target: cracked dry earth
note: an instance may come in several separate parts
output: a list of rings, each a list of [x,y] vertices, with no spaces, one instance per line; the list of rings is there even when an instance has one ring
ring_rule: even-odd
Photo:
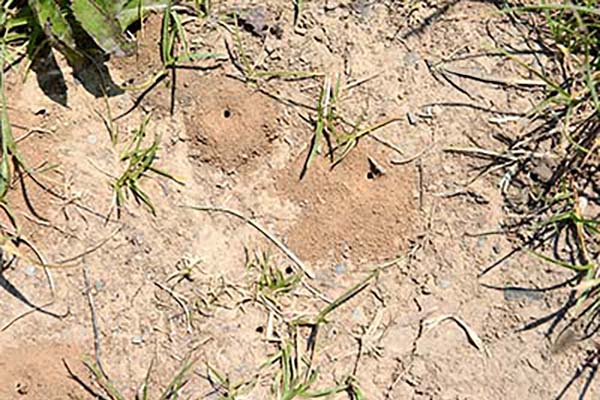
[[[506,259],[481,277],[480,273],[513,249],[506,236],[476,234],[495,230],[506,217],[498,187],[500,176],[491,174],[475,181],[468,192],[451,196],[472,173],[476,160],[443,151],[452,146],[495,145],[491,133],[515,135],[527,126],[527,121],[456,104],[477,104],[487,109],[520,112],[533,106],[540,93],[454,77],[454,86],[434,75],[428,65],[453,59],[448,68],[478,76],[521,77],[523,72],[504,58],[485,55],[495,45],[523,46],[522,33],[488,1],[423,2],[409,10],[394,1],[377,2],[334,0],[307,2],[295,27],[291,1],[274,1],[263,7],[254,3],[215,2],[212,18],[185,21],[191,49],[226,54],[225,42],[239,55],[233,25],[218,17],[240,10],[241,44],[257,71],[317,71],[342,78],[339,112],[349,121],[364,121],[363,127],[393,118],[398,119],[369,135],[333,170],[324,151],[313,160],[303,180],[299,179],[313,133],[314,110],[322,82],[317,79],[266,79],[248,83],[229,60],[208,60],[166,79],[149,92],[131,112],[140,92],[114,90],[108,101],[119,130],[119,143],[113,147],[102,119],[107,104],[75,79],[60,56],[56,56],[63,72],[66,106],[40,87],[53,71],[31,72],[25,82],[15,70],[9,74],[9,114],[17,138],[36,128],[18,144],[29,165],[40,170],[9,195],[23,235],[52,263],[85,253],[76,267],[50,270],[55,290],[51,292],[45,272],[23,258],[3,271],[0,299],[0,399],[47,399],[94,398],[69,376],[66,366],[94,391],[99,390],[80,359],[94,357],[94,337],[87,293],[94,299],[103,367],[126,398],[133,398],[153,359],[150,386],[158,393],[189,353],[197,361],[181,398],[216,399],[220,394],[207,377],[208,364],[236,383],[254,379],[261,364],[278,350],[275,339],[288,338],[284,321],[300,315],[314,315],[332,300],[365,278],[373,266],[405,256],[381,272],[368,288],[333,312],[319,334],[314,364],[320,375],[314,388],[329,387],[353,375],[367,399],[501,399],[598,398],[600,390],[584,364],[591,345],[583,343],[555,352],[551,343],[557,328],[550,323],[530,324],[559,310],[567,292],[535,290],[564,281],[569,275],[520,253]],[[146,134],[161,137],[158,166],[185,182],[185,186],[152,174],[140,183],[156,206],[156,218],[131,200],[119,218],[108,216],[112,202],[111,180],[124,170],[119,156],[147,113],[152,113]],[[254,254],[264,252],[286,273],[298,273],[295,264],[254,228],[229,215],[194,211],[181,205],[209,205],[233,209],[253,219],[292,250],[315,275],[303,279],[322,296],[302,286],[278,297],[277,314],[256,299],[257,268],[247,267]],[[160,15],[150,16],[138,34],[138,54],[130,59],[112,59],[106,64],[116,85],[144,82],[159,66]],[[262,371],[254,386],[239,399],[269,399],[276,369]],[[89,275],[89,288],[83,280],[82,265]],[[307,332],[300,330],[300,342],[305,343]],[[373,174],[373,162],[382,173]],[[331,398],[349,398],[344,392]]]

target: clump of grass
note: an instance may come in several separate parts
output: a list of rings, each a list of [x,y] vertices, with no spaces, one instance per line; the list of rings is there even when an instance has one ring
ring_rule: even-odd
[[[376,269],[363,280],[345,292],[310,318],[301,317],[285,322],[288,334],[275,340],[277,351],[261,364],[251,378],[234,382],[225,374],[210,365],[208,377],[220,396],[219,399],[230,399],[241,398],[252,390],[258,382],[267,379],[271,382],[270,389],[272,399],[281,400],[327,398],[345,392],[350,400],[362,400],[366,398],[352,374],[342,381],[331,386],[319,389],[319,366],[315,364],[319,329],[328,322],[333,312],[366,289],[378,275],[380,269]],[[268,292],[272,297],[276,292],[283,296],[296,287],[295,277],[285,277],[284,273],[274,266],[268,256],[264,254],[255,256],[254,260],[248,264],[261,272],[256,287],[263,293]],[[299,330],[306,328],[311,329],[307,340],[304,344]]]
[[[236,399],[241,398],[253,389],[257,382],[259,376],[252,377],[251,379],[233,382],[227,375],[217,370],[214,366],[207,365],[208,374],[207,375],[210,382],[215,389],[218,396],[217,399],[219,400]]]
[[[167,384],[166,388],[162,391],[158,397],[151,395],[149,381],[153,366],[153,362],[150,364],[144,380],[136,394],[135,400],[149,400],[153,399],[164,400],[176,400],[180,398],[181,391],[188,382],[190,373],[196,363],[188,357],[182,364],[178,370]],[[90,371],[106,395],[111,400],[126,400],[126,398],[117,388],[115,383],[109,378],[103,372],[97,365],[85,359],[84,364]],[[78,382],[82,382],[79,378],[75,377]]]
[[[287,273],[274,263],[268,252],[262,252],[262,254],[258,253],[254,253],[254,257],[247,264],[247,269],[254,269],[259,271],[259,276],[256,285],[257,292],[274,299],[279,296],[290,292],[297,288],[300,283],[302,276],[292,271]]]
[[[139,129],[136,132],[130,143],[120,156],[120,160],[127,163],[125,168],[120,177],[115,180],[112,185],[114,194],[114,202],[119,216],[129,194],[134,198],[137,203],[145,205],[152,214],[156,216],[156,210],[150,198],[140,186],[139,181],[151,172],[157,175],[164,177],[182,185],[182,182],[170,174],[154,166],[159,148],[160,139],[157,135],[149,146],[144,146],[144,139],[146,136],[146,129],[150,119],[150,113],[144,117]]]
[[[321,153],[326,153],[331,163],[331,168],[335,167],[345,159],[348,155],[358,144],[363,137],[374,134],[374,132],[400,119],[396,117],[389,118],[369,126],[362,127],[364,115],[357,122],[353,122],[344,117],[340,111],[341,94],[343,89],[347,89],[365,82],[371,78],[342,87],[340,75],[336,74],[334,79],[328,76],[323,79],[323,84],[315,107],[314,132],[310,142],[308,154],[300,174],[300,180],[305,176],[314,158]],[[389,147],[396,149],[382,140],[376,139]],[[350,132],[338,128],[349,127]],[[326,147],[326,152],[322,151]]]
[[[511,8],[507,11],[523,22],[539,46],[536,52],[539,56],[536,62],[505,53],[528,73],[545,83],[544,98],[528,114],[532,127],[513,139],[506,139],[507,149],[503,152],[478,153],[492,160],[487,170],[504,168],[506,172],[501,183],[503,194],[527,192],[526,200],[521,195],[516,202],[510,195],[506,196],[507,205],[518,217],[514,223],[508,224],[508,229],[518,233],[528,249],[538,258],[578,273],[584,282],[577,292],[579,310],[595,312],[600,304],[600,265],[597,258],[600,254],[598,182],[600,173],[600,103],[598,95],[600,88],[600,11],[595,0],[575,0],[563,3],[531,5]]]
[[[171,89],[170,112],[172,116],[175,111],[175,103],[176,77],[177,70],[181,68],[195,68],[190,63],[201,60],[214,59],[220,59],[224,56],[217,53],[207,52],[191,51],[186,35],[182,18],[177,7],[174,6],[172,0],[164,1],[164,7],[162,19],[160,42],[160,47],[161,67],[151,75],[146,81],[139,84],[129,85],[123,88],[132,91],[142,91],[142,93],[133,106],[115,118],[117,120],[122,118],[134,110],[139,104],[145,95],[163,80],[170,75],[171,79]],[[210,12],[210,0],[195,0],[195,10],[202,17],[207,17]]]

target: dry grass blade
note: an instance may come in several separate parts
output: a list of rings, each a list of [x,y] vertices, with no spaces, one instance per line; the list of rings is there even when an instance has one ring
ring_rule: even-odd
[[[186,329],[188,333],[192,333],[193,331],[192,318],[191,313],[187,304],[187,300],[182,297],[173,291],[173,290],[158,282],[154,282],[155,285],[170,295],[177,303],[183,309],[185,317],[186,323]]]
[[[206,206],[183,206],[183,207],[199,211],[210,212],[218,212],[228,214],[240,219],[256,229],[274,244],[303,271],[305,275],[312,279],[315,279],[315,274],[307,268],[303,262],[286,246],[282,242],[256,222],[251,219],[246,217],[237,211],[225,208]]]
[[[319,152],[325,133],[328,111],[331,95],[331,78],[326,77],[322,87],[317,105],[317,113],[315,127],[315,132],[311,140],[308,154],[300,175],[300,180],[304,177],[310,165],[314,158]]]
[[[451,320],[455,322],[465,333],[470,343],[480,351],[484,351],[484,346],[483,342],[475,331],[467,324],[463,320],[456,316],[449,314],[428,319],[423,321],[423,327],[428,330],[432,329],[441,323],[447,320]]]

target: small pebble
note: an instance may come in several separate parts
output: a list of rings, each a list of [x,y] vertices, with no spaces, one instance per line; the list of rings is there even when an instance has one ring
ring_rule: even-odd
[[[345,264],[341,263],[339,263],[335,265],[335,272],[338,274],[343,274],[346,272],[346,268]]]
[[[305,36],[307,32],[307,29],[299,26],[296,26],[294,29],[294,33],[295,33],[301,36]]]
[[[406,115],[409,123],[411,125],[416,125],[417,123],[417,121],[416,117],[412,112],[408,112]]]
[[[47,109],[41,106],[37,106],[37,107],[32,108],[32,110],[31,110],[34,115],[46,115],[47,113]]]
[[[450,287],[451,286],[451,282],[449,280],[445,279],[438,279],[437,282],[438,287],[442,289],[446,289]]]
[[[420,60],[420,56],[417,53],[413,52],[410,52],[406,53],[403,59],[405,63],[409,65],[410,66],[414,66],[418,64]]]
[[[34,276],[36,273],[37,268],[36,267],[32,265],[28,265],[25,269],[24,271],[27,276]]]
[[[506,288],[502,291],[504,292],[504,297],[505,301],[519,301],[524,299],[527,300],[537,301],[542,299],[543,296],[541,292],[533,290],[520,288]]]
[[[135,246],[139,246],[143,244],[144,242],[144,235],[142,233],[135,235],[131,240],[132,244]]]
[[[18,394],[23,396],[28,394],[29,390],[29,386],[28,383],[25,383],[17,382],[15,386],[15,388]]]
[[[336,9],[339,6],[338,1],[339,0],[326,0],[325,5],[324,7],[325,11],[332,11]]]
[[[104,289],[106,285],[104,281],[99,279],[95,283],[95,287],[96,291],[100,291]]]
[[[97,144],[97,136],[93,134],[92,134],[87,137],[87,141],[90,145],[94,145]]]
[[[352,318],[356,321],[361,321],[362,319],[362,315],[361,311],[357,308],[353,310],[352,314]]]
[[[484,236],[482,236],[478,238],[476,245],[477,249],[478,248],[484,247],[483,246],[487,240],[488,239]]]
[[[143,343],[143,337],[140,335],[135,335],[137,336],[133,336],[131,340],[132,344],[139,345]]]

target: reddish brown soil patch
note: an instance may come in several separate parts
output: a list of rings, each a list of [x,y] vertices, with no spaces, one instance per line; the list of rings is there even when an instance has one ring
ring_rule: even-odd
[[[12,124],[12,132],[17,144],[17,150],[26,167],[20,165],[15,169],[16,163],[11,164],[12,188],[17,190],[9,190],[7,197],[13,214],[17,217],[20,229],[27,234],[34,234],[39,225],[31,222],[35,220],[39,222],[48,220],[55,212],[56,198],[51,195],[48,190],[59,192],[61,188],[55,187],[63,181],[60,172],[57,150],[59,138],[62,134],[61,128],[55,120],[49,123],[54,107],[50,105],[41,106],[39,101],[32,102],[26,95],[21,94],[23,84],[16,82],[9,94],[14,105],[14,109],[9,110],[9,118]],[[1,218],[10,226],[11,224],[5,219],[6,215],[2,212]],[[25,167],[32,172],[27,174]],[[42,128],[49,125],[52,129]]]
[[[16,348],[3,349],[0,353],[0,398],[5,399],[42,400],[54,400],[74,398],[85,398],[86,394],[78,383],[71,378],[64,364],[63,360],[68,364],[70,368],[77,369],[77,373],[81,372],[80,353],[72,346],[53,343],[46,343]]]
[[[242,83],[231,79],[212,77],[196,79],[179,92],[180,99],[183,104],[187,131],[192,141],[190,156],[196,161],[209,163],[228,173],[232,172],[259,156],[265,155],[269,152],[270,142],[276,138],[273,127],[277,114],[275,104],[265,96],[252,90]]]
[[[316,158],[310,166],[308,172],[301,182],[298,177],[306,155],[303,152],[278,181],[277,188],[281,195],[289,198],[300,206],[302,211],[297,222],[289,232],[289,243],[305,260],[316,261],[342,256],[358,261],[375,261],[398,254],[406,245],[406,241],[410,236],[415,217],[415,205],[414,196],[415,184],[412,169],[408,167],[386,167],[386,173],[374,179],[367,177],[370,171],[368,157],[383,161],[389,159],[384,150],[371,147],[365,141],[352,151],[335,169],[330,170],[330,163],[323,157]]]
[[[143,29],[137,32],[136,37],[136,52],[134,56],[130,57],[113,58],[110,62],[111,66],[119,70],[121,77],[125,81],[117,83],[128,85],[141,85],[146,82],[163,67],[160,57],[161,23],[162,19],[160,15],[151,15],[143,25]]]

